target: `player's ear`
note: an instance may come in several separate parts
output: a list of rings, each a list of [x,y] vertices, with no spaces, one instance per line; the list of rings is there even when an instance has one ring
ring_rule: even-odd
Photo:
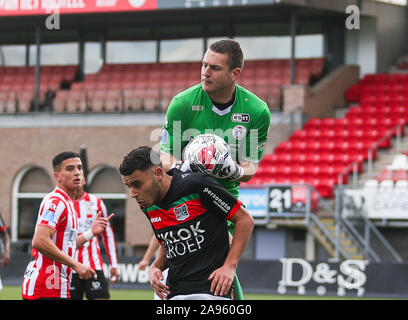
[[[233,80],[236,81],[238,80],[240,76],[241,70],[240,68],[236,68],[232,70]]]
[[[156,166],[154,167],[154,171],[153,171],[155,176],[160,179],[162,179],[164,175],[164,171],[162,167],[158,166]]]
[[[54,171],[54,177],[57,182],[59,182],[59,171]]]

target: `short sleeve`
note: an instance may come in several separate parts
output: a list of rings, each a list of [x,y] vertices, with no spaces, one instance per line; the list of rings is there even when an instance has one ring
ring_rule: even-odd
[[[165,123],[162,129],[162,135],[160,143],[160,150],[162,153],[171,154],[175,156],[176,158],[181,159],[181,152],[182,148],[181,144],[182,128],[182,122],[180,116],[179,108],[180,104],[179,100],[175,96],[172,100],[169,106],[168,110],[166,114]]]
[[[263,151],[267,141],[270,124],[270,114],[269,109],[265,109],[256,120],[254,125],[249,131],[245,140],[245,155],[242,155],[244,160],[253,162],[258,163],[262,157]]]
[[[0,213],[0,232],[5,230],[6,228],[6,224],[5,224],[3,219]]]
[[[44,205],[41,216],[39,220],[39,225],[45,225],[50,227],[56,230],[57,228],[58,223],[60,220],[66,213],[66,207],[65,203],[61,200],[57,198],[49,198]]]
[[[218,214],[222,214],[227,220],[231,219],[242,205],[241,201],[236,198],[228,191],[218,183],[215,179],[210,176],[206,175],[201,181],[199,193],[200,199],[203,204],[210,212],[214,212]]]

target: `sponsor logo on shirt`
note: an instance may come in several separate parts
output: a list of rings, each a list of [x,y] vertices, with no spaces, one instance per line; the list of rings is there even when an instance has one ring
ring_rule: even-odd
[[[161,217],[154,217],[149,220],[153,223],[161,222]]]
[[[42,220],[49,222],[53,222],[55,214],[56,213],[50,210],[47,210],[43,215]]]
[[[193,105],[192,107],[192,111],[203,111],[204,107],[203,105]]]
[[[178,221],[182,221],[186,219],[190,216],[188,210],[188,208],[186,204],[183,204],[182,206],[174,208],[174,210],[173,210],[176,216],[176,218]]]
[[[227,212],[232,209],[231,208],[231,207],[218,196],[216,194],[206,187],[205,188],[203,191],[203,192],[208,194],[209,195],[213,198],[213,203],[215,204],[225,212]]]
[[[101,283],[98,281],[92,281],[92,286],[91,291],[95,291],[103,289],[102,288]]]
[[[236,125],[232,130],[232,136],[237,140],[241,140],[245,138],[247,133],[247,130],[245,126],[241,125]]]
[[[163,241],[164,248],[166,252],[166,257],[170,259],[178,257],[201,250],[202,244],[205,240],[204,235],[206,230],[200,228],[200,220],[194,224],[192,224],[187,227],[176,230],[172,230],[156,234],[158,238]]]
[[[163,129],[162,132],[161,143],[163,144],[167,143],[169,135],[168,136],[168,131],[165,129]]]
[[[233,113],[231,117],[231,120],[234,122],[245,123],[249,123],[250,121],[250,116],[249,114],[241,113]]]

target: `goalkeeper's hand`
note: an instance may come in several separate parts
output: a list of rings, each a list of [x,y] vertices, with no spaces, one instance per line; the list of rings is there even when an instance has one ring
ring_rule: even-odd
[[[187,160],[185,161],[178,161],[173,164],[171,168],[172,169],[174,168],[180,170],[180,171],[185,173],[190,172],[199,172],[208,173],[203,165],[201,164],[189,163],[191,162]]]
[[[244,169],[240,166],[234,161],[229,153],[228,153],[221,163],[215,165],[213,169],[209,174],[219,179],[223,179],[232,181],[236,181],[241,179],[244,174]]]
[[[234,162],[232,158],[229,153],[224,159],[224,157],[220,158],[220,161],[213,166],[211,170],[205,167],[205,165],[199,161],[195,161],[191,162],[187,160],[182,163],[178,164],[179,169],[183,172],[201,172],[209,174],[219,179],[222,179],[234,181],[241,179],[244,174],[244,169]]]
[[[241,179],[244,173],[244,169],[234,162],[230,154],[228,146],[225,151],[217,148],[212,144],[210,145],[203,145],[201,149],[197,150],[195,154],[188,156],[181,165],[180,170],[183,172],[189,171],[194,172],[201,172],[209,174],[219,179],[223,179],[235,181]]]

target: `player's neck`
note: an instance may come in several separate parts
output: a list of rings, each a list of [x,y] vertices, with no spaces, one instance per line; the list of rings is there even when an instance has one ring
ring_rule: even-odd
[[[64,191],[65,191],[65,193],[69,196],[71,200],[75,201],[78,197],[77,194],[80,192],[76,189],[72,190],[67,188],[62,185],[58,185],[58,187]]]
[[[209,93],[208,94],[212,102],[216,104],[225,104],[229,102],[234,98],[235,92],[235,83],[233,86],[223,89],[225,90]]]
[[[163,178],[163,180],[161,186],[162,188],[161,197],[160,201],[164,199],[164,198],[168,192],[170,188],[173,177],[169,175],[166,174]]]
[[[81,190],[76,191],[73,198],[71,199],[75,201],[81,199],[83,196],[85,191],[83,189],[79,189]]]

